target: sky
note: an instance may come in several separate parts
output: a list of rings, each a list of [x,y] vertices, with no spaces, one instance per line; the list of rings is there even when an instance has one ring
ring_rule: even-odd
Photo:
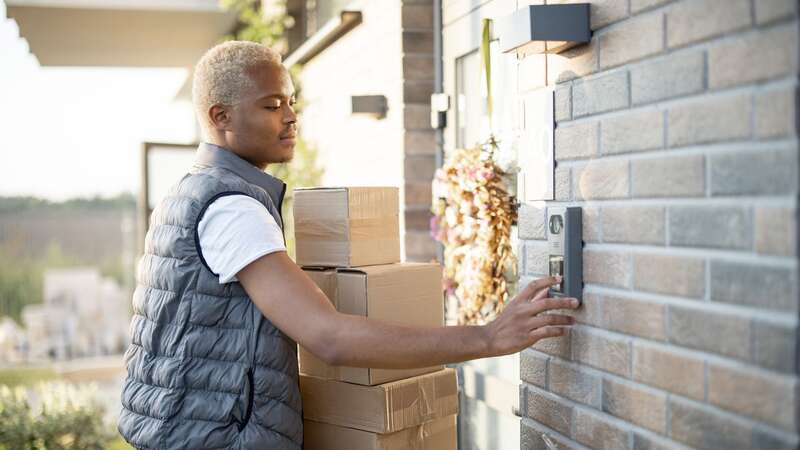
[[[73,197],[112,196],[122,192],[137,192],[139,188],[141,142],[146,141],[186,143],[194,140],[195,128],[191,104],[173,100],[189,72],[185,69],[70,68],[56,67],[40,67],[24,40],[19,38],[17,25],[0,14],[0,196],[19,195],[32,195],[58,201]]]

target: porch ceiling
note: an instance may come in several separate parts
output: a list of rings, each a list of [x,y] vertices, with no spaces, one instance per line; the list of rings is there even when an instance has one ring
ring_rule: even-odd
[[[212,46],[224,35],[232,31],[236,23],[236,15],[220,9],[217,0],[117,0],[113,2],[96,0],[5,0],[8,17],[16,21],[20,29],[20,35],[28,41],[31,51],[43,66],[114,66],[137,67],[182,67],[193,66],[205,50]]]

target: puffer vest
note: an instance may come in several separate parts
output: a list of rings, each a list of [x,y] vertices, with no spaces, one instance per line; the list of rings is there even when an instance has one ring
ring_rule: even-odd
[[[216,199],[224,195],[245,194],[261,202],[282,228],[280,209],[286,185],[226,150],[209,144],[201,144],[193,167],[171,190],[151,215],[144,253],[137,268],[137,284],[133,297],[133,316],[130,328],[131,344],[125,355],[127,374],[122,393],[122,406],[118,426],[120,433],[132,445],[140,449],[243,449],[297,450],[302,448],[302,409],[299,389],[296,344],[264,317],[238,282],[219,284],[219,278],[208,267],[200,251],[197,226],[207,207]]]

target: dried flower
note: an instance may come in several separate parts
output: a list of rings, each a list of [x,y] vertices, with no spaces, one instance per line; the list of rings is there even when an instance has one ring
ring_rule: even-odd
[[[494,319],[508,301],[508,280],[516,277],[516,258],[512,250],[510,237],[512,224],[516,217],[514,202],[504,183],[504,173],[496,164],[492,156],[497,148],[497,142],[492,138],[486,144],[467,149],[458,149],[451,154],[444,166],[436,171],[433,188],[439,197],[432,208],[434,218],[431,222],[431,234],[444,245],[444,288],[448,294],[456,297],[459,305],[459,324],[484,324]]]

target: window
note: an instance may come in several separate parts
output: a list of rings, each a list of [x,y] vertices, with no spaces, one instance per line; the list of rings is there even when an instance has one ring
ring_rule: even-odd
[[[487,102],[485,84],[479,49],[456,59],[456,112],[455,116],[456,136],[456,147],[460,148],[472,146],[486,140],[489,135],[489,124],[487,114]],[[490,43],[493,104],[493,124],[495,135],[500,136],[515,127],[514,104],[516,100],[516,62],[513,55],[507,55],[500,52],[497,40]]]

